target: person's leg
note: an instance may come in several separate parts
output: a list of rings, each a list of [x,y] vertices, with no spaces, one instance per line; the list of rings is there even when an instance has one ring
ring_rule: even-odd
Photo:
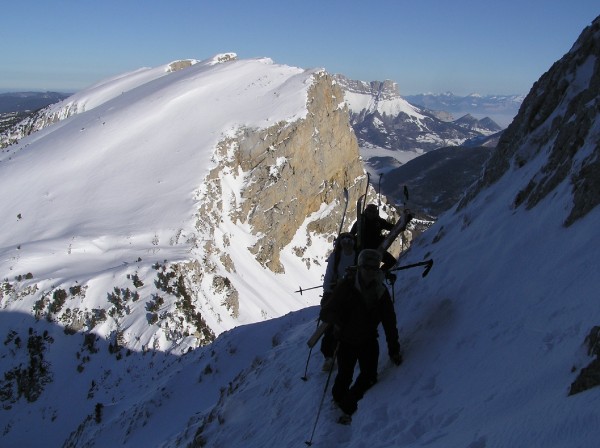
[[[343,411],[350,414],[356,409],[355,401],[349,398],[350,394],[349,392],[353,377],[354,370],[357,360],[357,354],[355,349],[351,346],[342,342],[339,346],[337,355],[338,371],[332,389],[332,394],[333,398]]]
[[[377,369],[379,353],[379,344],[376,338],[366,342],[359,352],[358,360],[360,372],[354,384],[350,389],[350,393],[355,399],[357,401],[363,398],[365,392],[377,382]]]
[[[333,328],[330,326],[325,332],[321,340],[320,350],[323,355],[325,359],[322,370],[325,371],[329,371],[333,365],[333,358],[335,354],[335,350],[337,343],[333,333]]]

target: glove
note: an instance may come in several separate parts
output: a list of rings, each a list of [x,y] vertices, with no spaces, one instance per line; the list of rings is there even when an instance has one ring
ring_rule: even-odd
[[[390,353],[390,358],[395,365],[397,366],[401,365],[403,360],[402,356],[400,352]]]

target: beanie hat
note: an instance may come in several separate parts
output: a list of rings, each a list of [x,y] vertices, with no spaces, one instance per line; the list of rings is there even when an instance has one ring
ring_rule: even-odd
[[[377,250],[371,249],[365,249],[360,252],[358,259],[358,266],[369,266],[379,268],[382,258],[381,254]]]

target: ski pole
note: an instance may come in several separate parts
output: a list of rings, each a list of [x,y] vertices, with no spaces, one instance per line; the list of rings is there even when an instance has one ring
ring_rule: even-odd
[[[341,233],[342,232],[344,223],[349,200],[349,195],[348,190],[345,186],[343,192],[345,205],[344,206],[342,217],[338,231],[338,235],[334,243],[335,245],[335,242]]]
[[[339,347],[339,341],[334,352],[334,360],[329,371],[324,390],[322,395],[317,414],[311,435],[309,440],[304,443],[308,446],[312,446],[312,442],[317,425],[320,415],[322,407],[326,394],[328,387],[330,381],[337,356],[337,354]]]
[[[423,277],[427,276],[433,265],[433,259],[429,259],[421,262],[411,264],[393,268],[388,271],[394,271],[403,270],[415,267],[424,266],[426,266],[422,276]]]
[[[309,363],[313,347],[315,346],[311,344],[307,359],[305,368],[304,375],[300,378],[304,381],[306,381],[308,380],[307,373]],[[317,330],[319,327],[320,323],[320,319],[318,319],[317,322]]]
[[[379,175],[378,192],[378,210],[381,205],[381,180],[384,174],[385,173],[380,173]]]
[[[406,214],[407,210],[410,214],[409,209],[409,192],[408,188],[405,184],[403,187],[404,203],[403,213]],[[405,249],[405,241],[404,234],[402,234],[401,239],[401,250],[404,251]]]
[[[306,381],[304,382],[308,381],[307,372],[310,359],[312,351],[312,346],[309,350],[308,357],[307,357],[305,369],[304,374],[301,378],[301,380]]]
[[[300,286],[299,285],[299,290],[293,292],[295,293],[299,293],[302,295],[303,292],[319,288],[323,287],[323,285],[319,285],[317,286],[316,286],[308,288],[304,288],[304,289]]]

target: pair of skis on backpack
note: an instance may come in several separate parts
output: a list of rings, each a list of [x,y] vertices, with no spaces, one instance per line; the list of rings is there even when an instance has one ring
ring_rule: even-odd
[[[394,241],[406,228],[412,218],[406,206],[408,199],[408,188],[404,186],[405,209],[403,215],[389,232],[383,241],[377,249],[382,254],[389,248]],[[357,201],[357,241],[360,248],[362,214],[364,211],[366,197],[370,182],[370,177],[367,173],[367,188],[364,194]],[[322,322],[307,342],[308,348],[313,348],[329,326],[327,322]],[[342,231],[348,204],[348,190],[344,187],[344,194],[345,204],[342,218],[338,232],[338,236]],[[428,273],[433,261],[428,259],[428,261],[415,264],[408,266],[390,269],[397,270],[423,265],[423,263],[427,263],[428,267],[424,276]]]
[[[398,221],[388,233],[383,241],[376,250],[383,256],[384,252],[390,247],[395,240],[406,228],[412,218],[408,206],[409,195],[407,186],[404,186],[403,190],[404,200],[404,209],[402,215]],[[364,194],[357,200],[357,247],[361,248],[363,239],[363,216],[366,206],[366,200],[370,183],[370,176],[367,172],[367,187]],[[380,176],[380,183],[381,181],[381,175]],[[378,202],[381,202],[379,198]]]

